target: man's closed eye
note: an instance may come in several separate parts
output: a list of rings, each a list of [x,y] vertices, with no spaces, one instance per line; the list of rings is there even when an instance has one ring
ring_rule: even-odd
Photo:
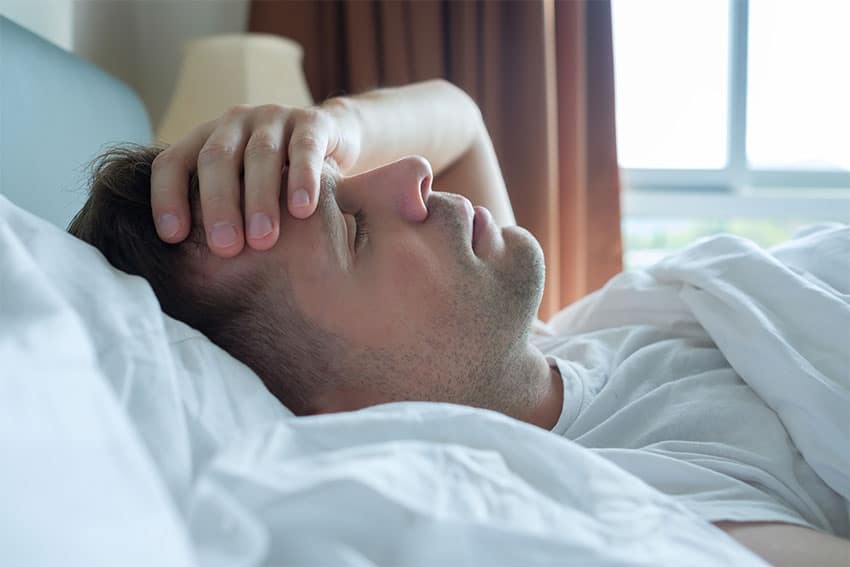
[[[361,210],[354,214],[355,227],[354,248],[355,253],[359,251],[362,246],[365,242],[368,235],[368,227],[365,213]]]

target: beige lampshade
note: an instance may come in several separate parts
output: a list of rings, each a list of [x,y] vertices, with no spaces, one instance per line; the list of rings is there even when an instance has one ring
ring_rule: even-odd
[[[228,34],[205,37],[186,42],[184,57],[174,93],[163,119],[158,126],[157,135],[160,142],[172,143],[199,124],[218,117],[229,107],[236,104],[281,104],[293,106],[309,106],[313,103],[302,68],[302,47],[292,40],[268,34]]]

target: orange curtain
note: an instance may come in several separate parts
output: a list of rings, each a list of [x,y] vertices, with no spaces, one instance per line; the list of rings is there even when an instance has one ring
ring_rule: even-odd
[[[564,306],[597,289],[622,269],[619,187],[615,132],[613,56],[610,3],[606,0],[579,1],[531,0],[490,1],[408,0],[254,1],[251,6],[249,30],[286,36],[303,45],[305,73],[315,100],[439,77],[446,78],[468,92],[479,104],[499,158],[518,223],[532,232],[542,244],[547,264],[546,288],[538,316],[544,320]]]

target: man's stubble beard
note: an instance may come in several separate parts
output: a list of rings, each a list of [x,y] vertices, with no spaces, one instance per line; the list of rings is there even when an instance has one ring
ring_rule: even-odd
[[[536,240],[527,231],[514,227],[503,231],[505,244],[504,255],[491,264],[485,264],[486,276],[470,279],[486,284],[477,288],[473,283],[467,283],[457,297],[465,301],[470,318],[464,330],[469,347],[464,354],[469,362],[474,362],[467,377],[470,397],[469,404],[511,414],[514,407],[525,405],[531,395],[531,385],[529,379],[528,340],[532,323],[542,297],[545,272],[542,250]]]
[[[405,400],[448,402],[490,409],[508,414],[517,406],[526,402],[530,394],[526,355],[529,332],[542,296],[545,269],[541,247],[530,233],[516,227],[508,229],[503,256],[491,262],[471,262],[466,225],[456,216],[440,210],[449,203],[429,203],[450,244],[449,255],[457,260],[451,267],[453,286],[433,309],[429,320],[422,322],[421,341],[407,349],[360,351],[350,363],[349,369],[360,386],[375,392],[375,403]]]

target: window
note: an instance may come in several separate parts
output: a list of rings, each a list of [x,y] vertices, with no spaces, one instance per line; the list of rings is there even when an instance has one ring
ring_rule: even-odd
[[[623,228],[626,269],[644,266],[699,237],[726,231],[747,237],[766,247],[785,240],[803,225],[824,221],[850,222],[850,73],[846,72],[850,41],[846,28],[850,18],[850,2],[841,0],[612,0],[618,151],[623,180]]]

